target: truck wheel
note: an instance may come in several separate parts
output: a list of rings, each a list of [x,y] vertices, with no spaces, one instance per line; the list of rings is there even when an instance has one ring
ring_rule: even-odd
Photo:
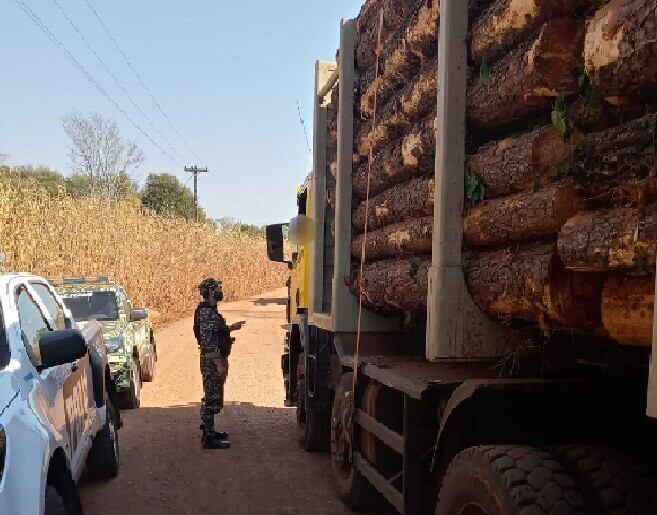
[[[600,446],[566,445],[548,449],[576,479],[582,491],[596,514],[605,515],[621,515],[625,514],[646,515],[657,513],[657,482],[625,454],[615,449]]]
[[[482,446],[465,449],[453,459],[443,480],[436,509],[436,515],[571,515],[592,513],[586,509],[584,498],[575,485],[575,481],[549,453],[529,446]]]
[[[299,400],[297,411],[298,436],[301,447],[308,452],[318,452],[327,451],[329,444],[329,424],[325,415],[314,412],[311,405],[306,404],[306,383],[304,377],[298,381]]]
[[[333,475],[339,496],[346,505],[353,510],[358,511],[380,507],[382,503],[381,497],[371,485],[353,465],[352,456],[353,414],[354,410],[352,393],[353,387],[353,373],[343,374],[336,390],[332,409],[330,439],[331,443],[331,462]]]
[[[135,409],[140,407],[141,378],[138,361],[133,357],[131,367],[131,379],[129,388],[121,393],[121,400],[120,407],[123,409]]]
[[[95,479],[109,479],[114,478],[118,475],[120,452],[119,453],[118,419],[117,414],[107,394],[105,399],[107,414],[105,424],[95,437],[93,443],[92,447],[87,458],[87,471],[90,478]]]
[[[64,505],[64,502],[61,496],[57,491],[54,486],[50,485],[46,486],[45,499],[45,506],[44,515],[68,515]]]

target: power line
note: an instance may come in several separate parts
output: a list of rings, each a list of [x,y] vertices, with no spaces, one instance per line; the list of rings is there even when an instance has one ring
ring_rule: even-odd
[[[50,30],[23,0],[13,0],[32,21],[49,39],[55,45],[56,45],[65,56],[92,85],[127,119],[129,123],[145,137],[151,144],[157,148],[174,163],[178,164],[178,160],[162,147],[116,102],[102,86],[73,55],[57,37]]]
[[[141,108],[136,102],[127,90],[111,70],[104,60],[93,47],[81,31],[76,25],[62,6],[58,0],[53,0],[53,1],[61,13],[73,29],[81,39],[89,51],[91,51],[102,66],[115,83],[123,92],[133,106],[149,124],[153,131],[163,139],[173,154],[177,156],[177,151],[166,137],[159,131],[150,118]]]
[[[305,122],[302,116],[300,106],[298,98],[296,101],[299,118],[301,124],[304,132],[305,138],[309,152],[309,154],[312,154],[312,150],[309,141],[308,133],[307,131]]]
[[[112,35],[109,29],[89,0],[84,0],[84,1],[93,13],[99,23],[103,28],[115,48],[122,56],[126,64],[131,70],[139,82],[140,84],[149,95],[154,104],[168,123],[170,127],[176,134],[184,144],[189,152],[197,159],[199,159],[197,155],[187,141],[178,130],[170,118],[163,109],[155,97],[151,90],[145,83],[139,73],[132,64],[130,60],[117,41]]]

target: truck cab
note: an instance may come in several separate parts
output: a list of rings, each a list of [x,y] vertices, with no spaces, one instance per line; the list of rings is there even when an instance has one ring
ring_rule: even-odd
[[[309,205],[309,197],[311,193],[311,182],[307,181],[297,189],[297,215],[290,223],[270,225],[266,228],[268,247],[268,255],[271,261],[287,263],[290,273],[286,282],[287,290],[286,315],[287,327],[285,336],[284,351],[280,361],[284,378],[286,406],[295,406],[298,399],[299,384],[297,378],[301,353],[300,340],[300,317],[307,313],[308,306],[309,264],[309,244],[312,237],[307,234],[301,234],[307,230]],[[290,259],[286,259],[286,244]],[[287,243],[284,239],[287,232]]]

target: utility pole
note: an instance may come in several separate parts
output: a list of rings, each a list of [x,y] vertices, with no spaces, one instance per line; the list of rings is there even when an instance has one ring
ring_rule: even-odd
[[[197,223],[199,221],[198,208],[198,192],[197,194],[198,175],[201,173],[207,173],[208,171],[207,167],[202,169],[196,166],[186,167],[184,168],[185,172],[193,173],[194,185],[194,192],[195,214],[195,219]]]

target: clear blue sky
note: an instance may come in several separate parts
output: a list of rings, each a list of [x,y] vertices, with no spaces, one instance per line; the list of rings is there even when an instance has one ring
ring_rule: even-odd
[[[296,108],[298,98],[312,144],[312,92],[315,59],[333,60],[339,41],[339,19],[357,16],[362,0],[88,0],[95,8],[163,108],[201,160],[195,159],[175,134],[130,71],[83,0],[57,0],[143,110],[178,151],[180,163],[207,166],[212,173],[200,177],[200,203],[211,217],[237,217],[247,224],[285,221],[295,214],[295,189],[310,169],[311,161]],[[142,136],[76,69],[12,0],[0,0],[0,154],[8,154],[10,164],[46,165],[64,173],[70,173],[66,136],[61,127],[61,118],[72,109],[85,113],[95,111],[116,121],[126,137],[136,140],[145,151],[146,161],[135,175],[141,182],[150,172],[169,172],[186,181],[187,175]],[[166,143],[156,134],[87,49],[52,0],[23,0],[134,120],[166,149]]]

